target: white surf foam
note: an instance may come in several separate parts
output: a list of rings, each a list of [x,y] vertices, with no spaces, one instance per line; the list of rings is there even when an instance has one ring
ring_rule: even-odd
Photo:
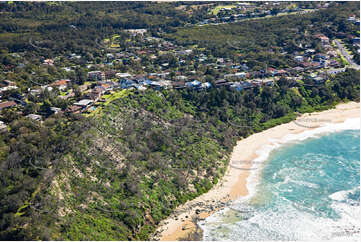
[[[256,153],[259,156],[253,161],[258,161],[253,163],[252,167],[251,172],[247,179],[247,187],[249,194],[245,197],[239,198],[243,201],[247,201],[256,194],[256,188],[259,183],[259,178],[261,174],[262,170],[262,165],[269,157],[272,151],[278,148],[282,145],[289,143],[302,141],[309,138],[313,138],[318,137],[324,134],[342,131],[345,130],[355,130],[360,129],[360,118],[351,118],[353,119],[348,119],[341,123],[333,123],[325,124],[324,126],[310,130],[308,130],[298,134],[289,134],[285,136],[281,139],[270,139],[270,144],[260,148]]]
[[[247,179],[247,188],[249,193],[246,197],[242,197],[235,202],[235,204],[243,204],[248,201],[255,195],[257,191],[256,189],[260,179],[259,179],[264,165],[272,151],[280,147],[281,145],[289,143],[302,141],[309,138],[318,137],[323,134],[347,130],[356,130],[360,129],[360,118],[354,118],[352,119],[348,119],[344,122],[335,124],[331,123],[315,129],[305,131],[299,134],[291,134],[287,135],[281,139],[272,139],[270,143],[256,151],[257,157],[254,161],[252,167],[251,172]],[[342,220],[341,221],[333,222],[328,219],[311,217],[306,217],[310,215],[301,214],[295,215],[299,221],[300,216],[303,218],[300,223],[295,224],[295,229],[298,227],[297,231],[311,231],[307,236],[300,236],[300,234],[294,234],[295,237],[302,240],[306,240],[318,238],[319,239],[334,239],[340,241],[346,239],[349,241],[354,241],[355,235],[347,235],[343,236],[342,231],[336,236],[338,238],[330,238],[328,233],[324,234],[325,237],[320,236],[321,229],[335,229],[335,226],[349,226],[350,224],[348,213],[343,213]],[[203,229],[205,235],[211,234],[210,231],[216,229],[212,226],[217,223],[219,227],[222,223],[222,216],[231,209],[227,208],[221,210],[209,217],[198,225]],[[329,198],[336,200],[344,196],[345,194],[341,193]],[[284,224],[286,218],[280,218],[280,223]],[[237,228],[232,228],[232,223],[227,230],[230,231]],[[357,209],[357,216],[360,215],[360,206]],[[290,224],[285,229],[290,232]],[[307,226],[306,228],[299,229],[302,225]],[[273,218],[269,222],[276,222]],[[245,223],[249,223],[252,221],[246,220]],[[203,238],[205,239],[212,239],[211,237]],[[358,231],[360,227],[355,226]],[[255,219],[259,216],[256,216],[251,219]],[[359,234],[356,234],[356,237],[359,238]],[[352,224],[354,224],[354,219],[352,219]],[[228,238],[224,238],[228,240],[233,240]],[[290,215],[288,212],[288,219]],[[209,226],[208,224],[214,224]]]

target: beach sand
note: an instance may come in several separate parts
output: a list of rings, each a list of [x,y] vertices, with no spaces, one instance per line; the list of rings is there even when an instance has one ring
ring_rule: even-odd
[[[258,157],[256,151],[265,146],[271,144],[273,139],[280,139],[290,134],[296,134],[317,128],[327,123],[338,123],[343,122],[347,119],[360,117],[360,103],[351,102],[344,104],[339,104],[335,109],[309,114],[304,114],[295,121],[274,127],[259,133],[254,134],[242,140],[238,141],[232,152],[230,160],[230,164],[224,176],[217,185],[213,187],[210,191],[183,205],[178,207],[166,220],[162,221],[153,240],[171,241],[178,240],[187,240],[191,234],[200,231],[195,222],[194,218],[203,219],[209,216],[223,207],[228,203],[249,194],[247,187],[247,179],[250,173],[250,169],[252,166],[252,161]]]

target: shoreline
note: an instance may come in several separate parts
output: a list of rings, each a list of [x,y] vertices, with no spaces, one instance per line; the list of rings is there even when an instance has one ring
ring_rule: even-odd
[[[195,221],[202,220],[223,208],[228,204],[240,198],[244,198],[251,195],[249,189],[249,179],[254,178],[252,172],[253,166],[258,159],[263,160],[259,152],[262,148],[269,148],[274,150],[275,140],[281,140],[290,135],[296,135],[308,131],[315,130],[323,126],[323,124],[332,124],[341,123],[348,119],[360,117],[360,103],[352,102],[337,104],[336,108],[320,112],[308,113],[302,115],[294,121],[276,126],[258,133],[253,134],[244,139],[238,141],[231,154],[230,163],[222,179],[208,192],[180,206],[166,219],[161,222],[153,239],[163,241],[186,240],[194,239],[199,241],[202,237],[202,232]]]

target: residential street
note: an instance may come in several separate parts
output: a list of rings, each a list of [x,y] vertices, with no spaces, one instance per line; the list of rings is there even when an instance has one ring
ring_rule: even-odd
[[[356,69],[360,69],[360,66],[355,63],[352,59],[352,56],[348,53],[343,45],[340,41],[336,40],[335,41],[335,42],[337,46],[341,52],[342,54],[350,64],[351,66],[352,67]]]

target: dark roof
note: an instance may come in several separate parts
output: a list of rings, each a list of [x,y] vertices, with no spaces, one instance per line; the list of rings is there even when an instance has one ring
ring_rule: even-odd
[[[79,111],[83,108],[82,107],[73,105],[71,106],[67,109],[67,112],[71,112],[71,113]]]
[[[221,80],[217,80],[215,81],[215,85],[216,87],[221,86],[223,86],[227,84],[228,82],[229,81],[223,79]]]

